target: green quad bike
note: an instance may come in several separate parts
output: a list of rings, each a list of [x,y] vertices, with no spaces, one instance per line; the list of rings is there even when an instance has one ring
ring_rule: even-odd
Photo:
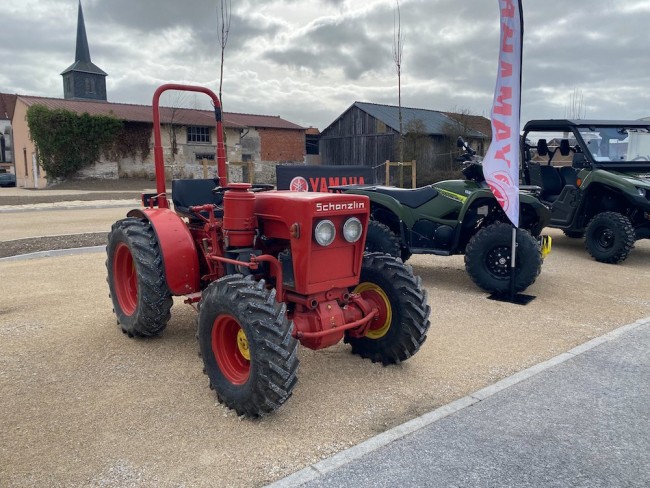
[[[371,220],[368,225],[365,251],[387,253],[406,261],[413,254],[432,254],[444,256],[464,254],[466,270],[475,284],[489,293],[507,294],[510,290],[512,226],[487,184],[483,175],[482,166],[472,149],[459,137],[458,146],[466,151],[460,158],[466,180],[443,181],[415,189],[408,189],[371,185],[352,185],[329,187],[333,191],[366,195],[371,201]],[[541,270],[542,259],[550,250],[550,239],[540,235],[550,218],[550,210],[536,197],[537,187],[522,187],[520,193],[520,226],[516,235],[517,251],[515,267],[515,292],[521,292],[534,283]]]
[[[531,120],[524,126],[522,150],[523,178],[525,183],[542,187],[540,198],[551,207],[550,227],[561,229],[570,238],[585,238],[586,248],[592,257],[599,262],[616,264],[625,260],[632,249],[636,240],[650,238],[650,121]]]

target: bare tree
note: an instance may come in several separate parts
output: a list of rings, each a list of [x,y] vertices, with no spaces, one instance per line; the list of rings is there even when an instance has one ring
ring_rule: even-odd
[[[399,155],[400,164],[404,162],[404,140],[403,121],[401,99],[401,69],[403,53],[404,39],[401,29],[401,17],[399,0],[396,0],[396,9],[394,13],[394,28],[393,51],[393,59],[395,63],[398,77],[398,106],[399,128],[399,137],[398,141]],[[403,186],[403,167],[400,165],[400,186]]]
[[[228,40],[231,21],[231,0],[220,0],[220,6],[217,7],[217,21],[220,32],[219,43],[221,48],[220,69],[219,96],[219,100],[222,104],[222,94],[223,76],[225,52]]]
[[[586,116],[586,108],[584,100],[584,94],[582,90],[575,87],[570,97],[569,104],[565,108],[565,117],[571,119],[584,119]]]

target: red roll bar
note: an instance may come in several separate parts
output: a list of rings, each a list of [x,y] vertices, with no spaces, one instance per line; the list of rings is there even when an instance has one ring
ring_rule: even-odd
[[[171,90],[199,92],[207,95],[213,100],[216,124],[216,135],[217,141],[216,150],[217,168],[219,181],[219,185],[223,187],[227,186],[227,177],[225,148],[223,140],[222,110],[220,102],[216,94],[211,90],[207,88],[198,86],[178,84],[164,84],[155,91],[152,104],[153,110],[154,146],[154,156],[158,202],[159,208],[169,208],[166,194],[164,164],[164,159],[162,147],[159,100],[161,95],[166,91]]]

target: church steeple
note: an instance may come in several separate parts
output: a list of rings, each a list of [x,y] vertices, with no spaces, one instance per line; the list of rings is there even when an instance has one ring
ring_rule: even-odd
[[[78,11],[76,49],[75,62],[62,73],[64,86],[64,99],[74,99],[107,100],[106,91],[106,79],[107,74],[102,70],[92,63],[88,44],[81,2],[79,0]]]
[[[79,61],[86,63],[91,63],[90,53],[86,33],[85,25],[81,3],[79,0],[78,11],[77,29],[76,50],[76,56],[74,60]]]

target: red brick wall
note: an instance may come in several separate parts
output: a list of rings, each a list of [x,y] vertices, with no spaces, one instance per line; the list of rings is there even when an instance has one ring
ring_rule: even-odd
[[[304,130],[266,129],[258,129],[261,143],[261,161],[290,161],[303,162],[305,153],[305,134]]]

